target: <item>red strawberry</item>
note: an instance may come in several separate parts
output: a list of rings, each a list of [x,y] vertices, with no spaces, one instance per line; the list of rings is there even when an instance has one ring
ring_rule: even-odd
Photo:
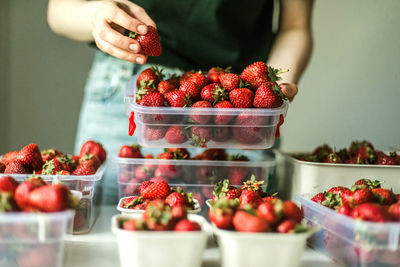
[[[359,149],[363,147],[367,147],[371,150],[374,150],[374,148],[372,144],[368,141],[364,140],[362,141],[353,141],[350,146],[348,150],[350,155],[353,156],[357,156],[358,153],[359,155]]]
[[[58,175],[71,175],[71,173],[69,171],[63,170],[55,173]]]
[[[279,86],[275,83],[270,82],[266,82],[266,83],[261,84],[256,91],[253,102],[253,106],[257,108],[275,108],[280,107],[283,103],[283,99],[285,98]]]
[[[385,189],[381,188],[374,188],[376,189],[372,189],[372,191],[379,203],[383,205],[390,205],[396,202],[397,202],[397,198],[395,194],[394,194],[392,190]]]
[[[79,155],[73,155],[72,158],[73,162],[74,160],[75,165],[79,165],[79,161],[80,157]]]
[[[231,200],[223,199],[214,202],[209,210],[209,213],[208,213],[210,221],[217,227],[223,229],[231,229],[234,227],[233,226],[232,222],[235,211],[239,204],[237,200]]]
[[[203,88],[205,86],[209,83],[209,81],[206,76],[204,76],[201,72],[197,72],[190,76],[187,81],[189,81],[195,83],[198,87],[199,88]],[[199,93],[197,96],[198,99],[199,95]],[[196,99],[195,97],[194,99]],[[199,92],[200,94],[200,91]]]
[[[163,150],[166,152],[168,152],[173,154],[173,158],[176,159],[188,159],[190,158],[190,154],[188,150],[184,148],[168,148]]]
[[[124,221],[122,224],[122,229],[129,231],[146,230],[147,228],[147,227],[144,221],[139,219],[138,220],[130,219],[131,220]]]
[[[29,208],[29,196],[31,192],[37,188],[47,185],[45,181],[39,177],[31,177],[19,184],[15,191],[15,199],[18,205],[21,209],[25,209]]]
[[[328,192],[333,193],[340,196],[342,201],[342,204],[348,204],[347,202],[348,198],[354,193],[351,190],[345,187],[341,186],[335,186],[337,187],[332,187],[332,188],[328,190]]]
[[[190,115],[190,117],[195,123],[202,124],[207,124],[210,119],[210,115],[200,115],[196,114],[197,112],[198,111],[193,111],[193,114]],[[210,102],[206,101],[196,101],[192,106],[192,108],[212,108],[212,106]]]
[[[232,134],[231,129],[230,127],[213,127],[214,129],[212,139],[213,140],[216,142],[226,142],[232,138]]]
[[[79,163],[81,165],[90,165],[96,170],[100,167],[101,163],[100,158],[99,160],[98,156],[90,154],[86,154],[84,157],[80,158]]]
[[[236,88],[229,93],[229,98],[232,104],[235,108],[251,108],[254,96],[254,93],[250,90],[246,88]]]
[[[188,206],[188,200],[185,194],[182,194],[178,192],[172,192],[165,198],[166,203],[172,207],[177,206],[184,206],[184,207]]]
[[[245,167],[231,167],[229,168],[228,169],[228,176],[230,180],[233,185],[240,185],[242,181],[246,178],[249,172],[249,169]]]
[[[256,144],[262,141],[265,137],[266,131],[265,126],[265,117],[259,116],[245,115],[238,115],[235,121],[235,125],[240,125],[240,127],[233,127],[233,134],[236,139],[241,143],[248,144]]]
[[[376,164],[379,165],[396,165],[398,164],[396,159],[390,156],[383,154],[379,154],[376,159]]]
[[[91,175],[95,174],[96,171],[95,170],[92,166],[88,165],[78,165],[76,169],[72,172],[72,175],[77,175],[81,176],[86,175]]]
[[[148,167],[146,165],[142,165],[135,168],[134,177],[140,180],[145,180],[151,178],[153,175],[153,169]]]
[[[75,163],[70,156],[58,155],[53,160],[56,166],[61,166],[61,170],[65,170],[71,172],[76,168]],[[81,154],[81,158],[84,158],[89,159],[89,156],[86,155],[92,155],[97,157],[97,162],[94,163],[98,165],[99,167],[101,164],[100,160],[98,156],[90,153],[87,153],[82,156]]]
[[[6,166],[5,167],[4,163],[0,162],[0,173],[4,173]]]
[[[64,170],[68,171],[69,172],[73,172],[75,168],[75,163],[70,157],[66,156],[57,156],[51,160],[46,162],[43,166],[43,170],[42,173],[48,175],[52,175]]]
[[[164,80],[159,83],[157,88],[160,93],[163,94],[167,93],[171,91],[172,91],[177,88],[177,86],[171,82],[167,80]]]
[[[201,231],[201,227],[197,222],[193,222],[186,219],[182,220],[181,220],[175,225],[174,230],[175,231],[181,231],[185,232],[186,231]]]
[[[201,159],[204,160],[227,160],[228,156],[225,150],[223,149],[205,149],[201,154]]]
[[[187,212],[185,207],[183,206],[178,206],[180,205],[171,207],[171,213],[174,221],[177,221],[188,218],[187,217]]]
[[[146,154],[145,153],[144,158],[148,159],[152,159],[155,157],[151,154]]]
[[[139,89],[141,86],[142,85],[144,85],[143,81],[148,83],[152,81],[154,86],[157,86],[160,80],[164,79],[163,78],[162,70],[159,69],[155,66],[143,70],[139,75],[137,79],[136,85]]]
[[[147,96],[152,94],[153,93],[157,92],[157,88],[156,90],[152,81],[149,82],[143,81],[141,83],[145,84],[140,86],[142,87],[138,89],[136,93],[136,102],[141,105],[141,101]]]
[[[145,124],[144,129],[144,138],[149,141],[153,141],[158,140],[164,137],[165,136],[166,128],[162,126],[146,126]]]
[[[217,182],[217,183],[214,188],[213,193],[213,200],[224,199],[234,199],[239,198],[241,193],[239,189],[235,187],[230,185],[230,183],[229,179],[225,179],[225,180]]]
[[[190,107],[192,103],[191,104],[190,95],[188,94],[186,94],[179,90],[175,90],[165,94],[165,98],[166,98],[171,107]]]
[[[165,140],[170,144],[181,144],[187,141],[187,137],[186,137],[184,129],[179,126],[171,126],[167,131],[165,135]]]
[[[374,199],[374,195],[372,191],[368,188],[363,187],[359,188],[360,187],[354,187],[356,188],[352,188],[353,194],[347,198],[347,201],[352,204],[355,205],[359,205],[365,203],[372,202]]]
[[[23,164],[18,161],[12,161],[10,162],[9,162],[4,171],[5,174],[27,174],[32,172],[32,170],[28,167],[24,166]]]
[[[389,208],[388,211],[394,220],[400,222],[400,203],[394,203],[396,204],[392,204]]]
[[[221,101],[228,99],[228,96],[226,92],[223,88],[221,88],[220,84],[216,83],[212,83],[205,86],[201,89],[201,91],[200,95],[202,99],[209,102],[213,104],[215,104]]]
[[[97,142],[90,140],[88,141],[86,141],[82,146],[80,150],[80,157],[81,157],[88,153],[88,154],[92,154],[98,156],[102,163],[103,162],[104,162],[106,158],[107,154],[105,150],[101,144]]]
[[[350,215],[352,218],[356,219],[360,219],[364,221],[381,222],[391,221],[390,220],[390,216],[386,210],[385,209],[385,208],[377,204],[371,203],[364,203],[355,207],[352,211]]]
[[[219,81],[224,88],[229,92],[235,89],[236,88],[240,88],[240,86],[241,80],[239,75],[232,73],[224,73],[219,76]]]
[[[29,144],[20,150],[17,155],[16,160],[22,163],[23,165],[28,166],[33,168],[33,170],[39,170],[43,167],[43,163],[41,155],[39,148],[36,144]]]
[[[166,204],[161,200],[154,200],[148,205],[143,216],[150,230],[161,231],[172,230],[173,228],[174,219],[171,212],[171,207]]]
[[[246,211],[242,210],[238,210],[235,214],[233,218],[233,224],[236,231],[241,232],[266,232],[270,230],[269,223],[268,225],[267,221],[262,218],[257,216],[255,211],[253,210]]]
[[[123,208],[134,209],[135,207],[136,206],[143,203],[143,197],[137,196],[133,196],[131,197],[126,198],[122,201],[121,206]]]
[[[364,185],[370,188],[370,189],[379,188],[381,187],[382,182],[377,180],[372,181],[372,180],[362,178],[364,179],[360,179],[355,182],[355,185],[360,186]]]
[[[154,183],[151,181],[145,181],[142,183],[141,184],[139,188],[140,195],[143,196],[144,192],[147,188],[149,186]]]
[[[331,152],[333,153],[329,154],[323,162],[326,163],[343,163],[341,157],[335,152]]]
[[[326,198],[325,194],[321,192],[321,193],[316,194],[316,195],[311,198],[311,201],[313,201],[319,204],[324,205],[322,204],[326,199]]]
[[[43,159],[43,164],[47,161],[49,161],[54,158],[54,157],[58,155],[60,155],[64,154],[59,151],[55,149],[51,148],[49,149],[48,149],[41,151],[42,161]]]
[[[190,128],[190,133],[191,145],[197,147],[206,147],[206,145],[211,139],[211,131],[210,127],[196,126],[194,126]]]
[[[141,153],[141,147],[138,145],[132,144],[134,145],[124,145],[120,148],[118,157],[129,158],[143,158],[143,156]]]
[[[303,217],[303,213],[302,211],[294,202],[290,201],[284,201],[282,207],[282,211],[284,218],[292,220],[298,223],[299,223],[302,221]]]
[[[29,205],[36,208],[41,211],[46,212],[54,212],[66,210],[69,206],[69,200],[71,192],[70,192],[69,188],[62,184],[54,184],[50,185],[45,185],[35,189],[29,193],[28,201]]]
[[[214,120],[215,124],[221,125],[225,125],[230,123],[235,116],[233,115],[219,115],[217,109],[217,113],[214,117]],[[225,100],[214,105],[214,108],[233,108],[233,105],[227,100]]]
[[[339,206],[337,210],[338,213],[348,216],[350,216],[352,210],[351,207],[346,204]]]
[[[179,82],[180,86],[181,85],[188,80],[190,76],[192,76],[195,72],[192,70],[186,72],[180,77]]]
[[[166,80],[167,81],[175,86],[175,88],[178,88],[180,84],[180,77],[179,77],[175,74],[174,74],[170,76],[171,77]]]
[[[241,74],[241,77],[243,81],[249,83],[251,87],[255,89],[259,87],[261,84],[269,81],[268,74],[268,69],[267,65],[263,62],[255,62],[245,68]]]
[[[9,193],[14,194],[15,191],[19,184],[13,177],[9,176],[2,176],[4,177],[0,177],[0,192],[5,192]]]
[[[188,80],[180,85],[179,90],[180,91],[182,92],[184,96],[189,96],[190,98],[191,99],[196,100],[200,97],[201,87],[192,81],[190,81],[190,77]]]
[[[219,67],[214,67],[210,68],[207,74],[208,79],[212,82],[215,83],[219,82],[219,76],[224,73],[230,72],[231,71],[231,67],[226,67],[228,68],[223,69]]]
[[[323,161],[328,157],[328,155],[332,153],[333,151],[331,147],[329,145],[325,144],[323,145],[318,147],[314,150],[312,154],[316,156],[317,156],[318,160],[322,162]]]
[[[289,219],[283,221],[277,226],[276,231],[279,233],[286,233],[293,232],[295,228],[298,223],[297,221]]]
[[[148,30],[146,34],[140,34],[132,32],[129,32],[129,37],[133,39],[136,39],[140,45],[140,53],[141,53],[147,56],[160,56],[162,52],[162,49],[160,39],[156,28],[152,27],[154,26],[147,25]]]
[[[256,192],[252,190],[247,189],[243,189],[240,196],[240,206],[242,207],[248,204],[250,204],[255,210],[258,206],[258,205],[262,203],[261,196]]]
[[[18,153],[18,151],[11,151],[6,153],[2,156],[1,161],[2,163],[7,166],[11,161],[15,161],[17,157]]]
[[[168,151],[169,152],[163,152],[158,154],[157,157],[159,159],[172,159],[174,158],[174,154],[172,152]]]
[[[170,187],[168,183],[164,181],[160,180],[162,181],[156,181],[143,190],[142,195],[145,199],[163,199],[167,197],[170,191]]]
[[[270,225],[275,225],[282,217],[282,213],[280,208],[279,211],[274,208],[275,205],[269,202],[264,202],[260,204],[257,209],[257,215],[267,221]],[[282,201],[279,201],[280,205],[282,205]]]
[[[144,106],[148,106],[157,107],[166,106],[166,101],[165,96],[158,92],[154,92],[152,93],[144,96],[142,100],[140,101],[140,105]]]

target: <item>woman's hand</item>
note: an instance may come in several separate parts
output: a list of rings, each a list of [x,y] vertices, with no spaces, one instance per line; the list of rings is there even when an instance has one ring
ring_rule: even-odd
[[[279,85],[281,89],[283,94],[290,100],[288,101],[292,101],[297,94],[298,92],[298,88],[296,84],[294,83],[283,83]]]
[[[140,53],[140,44],[135,40],[123,35],[124,31],[127,30],[141,34],[146,34],[148,29],[146,25],[151,25],[156,27],[156,25],[143,8],[128,1],[98,1],[96,9],[91,17],[92,33],[95,43],[99,49],[117,58],[139,64],[144,64],[148,57]]]

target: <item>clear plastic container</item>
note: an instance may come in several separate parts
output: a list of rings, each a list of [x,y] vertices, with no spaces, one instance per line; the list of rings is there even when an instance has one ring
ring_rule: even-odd
[[[15,267],[29,267],[33,266],[48,267],[58,267],[62,266],[64,251],[64,243],[63,239],[66,234],[72,227],[72,220],[75,213],[71,209],[63,212],[49,213],[26,213],[22,212],[14,213],[4,213],[0,214],[0,266]]]
[[[296,159],[292,155],[300,153],[287,153],[276,150],[276,155],[277,165],[276,172],[278,187],[277,189],[281,197],[289,199],[294,199],[295,195],[308,193],[313,194],[326,190],[334,186],[340,185],[350,187],[359,179],[362,178],[385,181],[384,188],[391,188],[396,192],[400,192],[400,165],[389,166],[379,165],[340,164],[326,163],[319,163],[303,161]]]
[[[89,232],[94,223],[95,220],[98,215],[98,208],[100,198],[99,194],[95,194],[96,191],[99,191],[101,179],[105,170],[107,162],[105,161],[93,175],[78,176],[76,175],[40,175],[41,178],[50,183],[55,180],[58,180],[67,186],[72,190],[81,192],[82,197],[76,210],[74,221],[73,234],[83,234]],[[21,182],[31,176],[33,174],[5,174],[1,173],[0,177],[5,176],[11,176],[18,181]]]
[[[130,198],[128,197],[125,197],[121,198],[117,206],[117,210],[121,212],[121,214],[126,215],[133,214],[142,213],[145,211],[142,209],[135,209],[123,208],[122,205],[123,201],[127,198]],[[197,199],[193,199],[194,208],[186,211],[190,214],[197,214],[201,212],[201,207]]]
[[[335,261],[347,266],[357,267],[388,266],[400,266],[400,223],[379,223],[365,222],[353,219],[321,205],[310,200],[311,194],[296,195],[296,200],[299,201],[304,212],[304,216],[308,224],[321,229],[309,240],[309,245],[313,248],[329,256]]]
[[[153,159],[137,159],[131,158],[111,157],[112,168],[115,168],[116,174],[118,181],[120,198],[135,195],[140,195],[139,191],[139,187],[142,182],[150,179],[160,173],[166,179],[170,186],[183,188],[187,192],[194,192],[194,198],[198,200],[202,207],[206,199],[212,198],[213,188],[218,181],[225,179],[230,179],[232,185],[239,185],[244,181],[249,179],[253,173],[257,180],[261,180],[265,181],[263,185],[265,190],[272,177],[275,165],[275,161],[271,159],[264,161],[239,161],[195,160],[175,160]]]
[[[202,257],[207,241],[207,234],[206,229],[208,224],[203,217],[196,215],[189,214],[188,217],[189,220],[198,222],[202,226],[202,231],[185,232],[163,231],[127,231],[119,228],[120,221],[125,219],[142,217],[141,213],[131,215],[115,215],[112,219],[112,232],[116,235],[119,251],[121,267],[158,267],[163,266],[186,267],[200,267],[202,263]]]
[[[168,147],[191,148],[196,147],[219,148],[252,149],[266,149],[272,147],[275,141],[278,125],[286,114],[289,104],[286,100],[281,107],[272,109],[246,108],[248,109],[228,108],[217,109],[213,108],[186,108],[164,107],[154,107],[142,106],[136,103],[136,78],[135,76],[127,83],[124,101],[126,106],[126,112],[130,117],[129,122],[130,136],[136,130],[138,143],[145,147]],[[177,144],[172,138],[165,138],[168,133],[168,129],[172,126],[178,126],[187,137],[186,141]]]
[[[267,267],[271,266],[278,267],[299,267],[302,254],[305,247],[307,238],[312,234],[311,229],[309,232],[288,234],[274,233],[244,233],[219,229],[213,225],[213,230],[218,240],[222,261],[222,267]]]

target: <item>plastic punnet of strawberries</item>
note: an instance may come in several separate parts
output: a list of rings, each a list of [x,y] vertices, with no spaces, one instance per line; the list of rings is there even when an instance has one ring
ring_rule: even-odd
[[[40,151],[40,150],[37,144],[30,144],[17,151],[11,151],[4,154],[1,159],[0,164],[0,173],[9,174],[33,174],[31,173],[47,175],[91,175],[95,174],[97,170],[106,159],[107,153],[100,143],[90,140],[82,145],[79,155],[69,156],[56,149],[52,148]]]
[[[154,231],[201,231],[201,226],[197,222],[191,221],[187,218],[187,212],[184,206],[180,205],[172,206],[172,207],[163,200],[157,199],[149,202],[142,216],[142,218],[138,219],[132,219],[122,220],[119,227],[125,230],[132,231],[147,231],[145,230]]]
[[[161,200],[167,205],[171,207],[180,206],[185,209],[192,210],[195,208],[195,204],[193,200],[193,193],[186,193],[181,187],[173,188],[167,183],[163,177],[158,177],[152,181],[145,181],[139,186],[140,196],[134,196],[125,198],[121,203],[121,207],[123,208],[139,210],[145,210],[150,203],[154,200]]]
[[[229,180],[225,180],[217,184],[214,191],[214,196],[212,201],[210,201],[209,219],[215,226],[221,229],[232,230],[240,232],[267,232],[290,233],[301,233],[309,230],[301,224],[303,217],[302,211],[294,202],[282,200],[273,195],[268,195],[263,191],[261,186],[264,181],[256,181],[253,175],[252,179],[245,182],[238,188],[230,185]]]
[[[377,180],[373,181],[369,179],[360,179],[350,188],[339,186],[333,187],[325,192],[321,192],[312,197],[311,200],[324,206],[334,210],[341,214],[348,216],[354,219],[365,221],[381,223],[395,221],[400,222],[400,194],[395,194],[392,190],[381,188],[382,182]]]
[[[394,151],[387,154],[379,150],[375,149],[371,142],[364,140],[362,141],[354,141],[350,144],[349,148],[344,148],[337,151],[331,147],[327,144],[324,144],[315,148],[311,154],[306,154],[296,155],[295,157],[300,160],[312,162],[330,163],[353,164],[360,164],[383,165],[400,165],[400,155]]]

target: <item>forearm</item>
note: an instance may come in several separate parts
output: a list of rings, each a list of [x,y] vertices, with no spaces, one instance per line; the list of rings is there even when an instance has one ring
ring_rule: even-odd
[[[91,18],[96,10],[97,9],[98,1],[72,0],[49,0],[48,11],[47,15],[48,23],[53,32],[62,36],[78,41],[84,42],[93,41]]]
[[[297,84],[307,65],[311,56],[313,44],[311,30],[302,28],[293,28],[291,29],[286,29],[278,33],[278,34],[272,47],[268,61],[268,64],[276,68],[289,69],[289,72],[282,74],[282,82],[294,83]]]

